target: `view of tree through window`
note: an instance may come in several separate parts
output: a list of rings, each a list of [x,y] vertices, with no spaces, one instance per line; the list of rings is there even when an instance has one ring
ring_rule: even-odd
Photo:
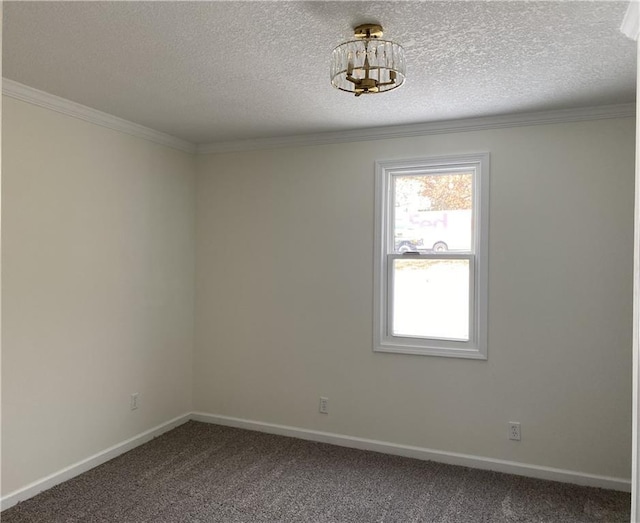
[[[394,176],[394,241],[394,252],[401,253],[471,252],[472,248],[473,194],[473,172],[435,173]],[[407,336],[469,340],[469,260],[444,259],[434,260],[397,259],[393,263],[394,282],[392,331],[395,336]]]
[[[380,239],[375,267],[378,284],[375,297],[376,323],[374,327],[374,342],[376,350],[475,358],[486,358],[486,333],[487,227],[484,221],[488,211],[488,153],[457,156],[377,162],[376,190],[380,206],[376,208],[376,231]]]
[[[450,210],[468,210],[472,209],[472,178],[471,174],[444,174],[438,175],[421,176],[417,178],[422,186],[421,192],[421,196],[426,198],[430,201],[431,205],[429,210],[437,211]]]
[[[394,199],[394,223],[395,251],[401,253],[411,251],[431,251],[442,252],[451,250],[460,251],[470,251],[472,241],[473,173],[431,173],[422,175],[394,176]]]

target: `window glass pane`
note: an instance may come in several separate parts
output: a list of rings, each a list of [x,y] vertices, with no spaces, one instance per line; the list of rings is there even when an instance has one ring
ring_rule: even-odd
[[[394,222],[393,226],[394,252],[420,251],[422,252],[471,251],[473,244],[472,238],[473,222],[473,172],[468,172],[439,173],[414,175],[396,175],[392,177],[394,185]]]
[[[393,259],[393,296],[392,335],[396,336],[442,338],[468,341],[469,337],[469,294],[470,290],[469,279],[469,260]]]

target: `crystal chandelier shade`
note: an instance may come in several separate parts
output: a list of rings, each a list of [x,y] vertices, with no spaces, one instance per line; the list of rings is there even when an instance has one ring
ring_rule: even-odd
[[[369,27],[379,27],[377,34],[382,35],[382,27],[366,25],[356,28],[356,35],[359,39],[346,42],[333,49],[331,64],[331,82],[333,86],[341,90],[359,95],[389,91],[402,85],[405,79],[405,63],[404,50],[400,45],[393,42],[377,38],[370,31]],[[364,32],[358,32],[361,27],[369,28]]]

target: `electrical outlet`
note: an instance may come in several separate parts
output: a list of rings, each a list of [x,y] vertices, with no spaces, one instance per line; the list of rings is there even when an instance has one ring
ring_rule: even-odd
[[[521,426],[520,422],[509,422],[509,439],[511,440],[520,441],[521,439]]]
[[[131,410],[135,410],[138,409],[138,401],[139,393],[132,393],[130,397],[130,408]]]
[[[328,414],[328,398],[326,397],[320,397],[319,406],[319,412],[324,414]]]

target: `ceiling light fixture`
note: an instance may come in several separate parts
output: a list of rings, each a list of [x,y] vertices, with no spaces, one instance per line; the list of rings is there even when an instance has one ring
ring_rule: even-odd
[[[382,40],[383,30],[382,26],[377,24],[363,24],[354,28],[354,35],[356,39],[341,44],[333,50],[331,65],[331,82],[334,87],[347,92],[354,93],[356,97],[365,94],[384,92],[400,87],[404,83],[405,77],[405,64],[404,49],[398,44],[391,41]]]

